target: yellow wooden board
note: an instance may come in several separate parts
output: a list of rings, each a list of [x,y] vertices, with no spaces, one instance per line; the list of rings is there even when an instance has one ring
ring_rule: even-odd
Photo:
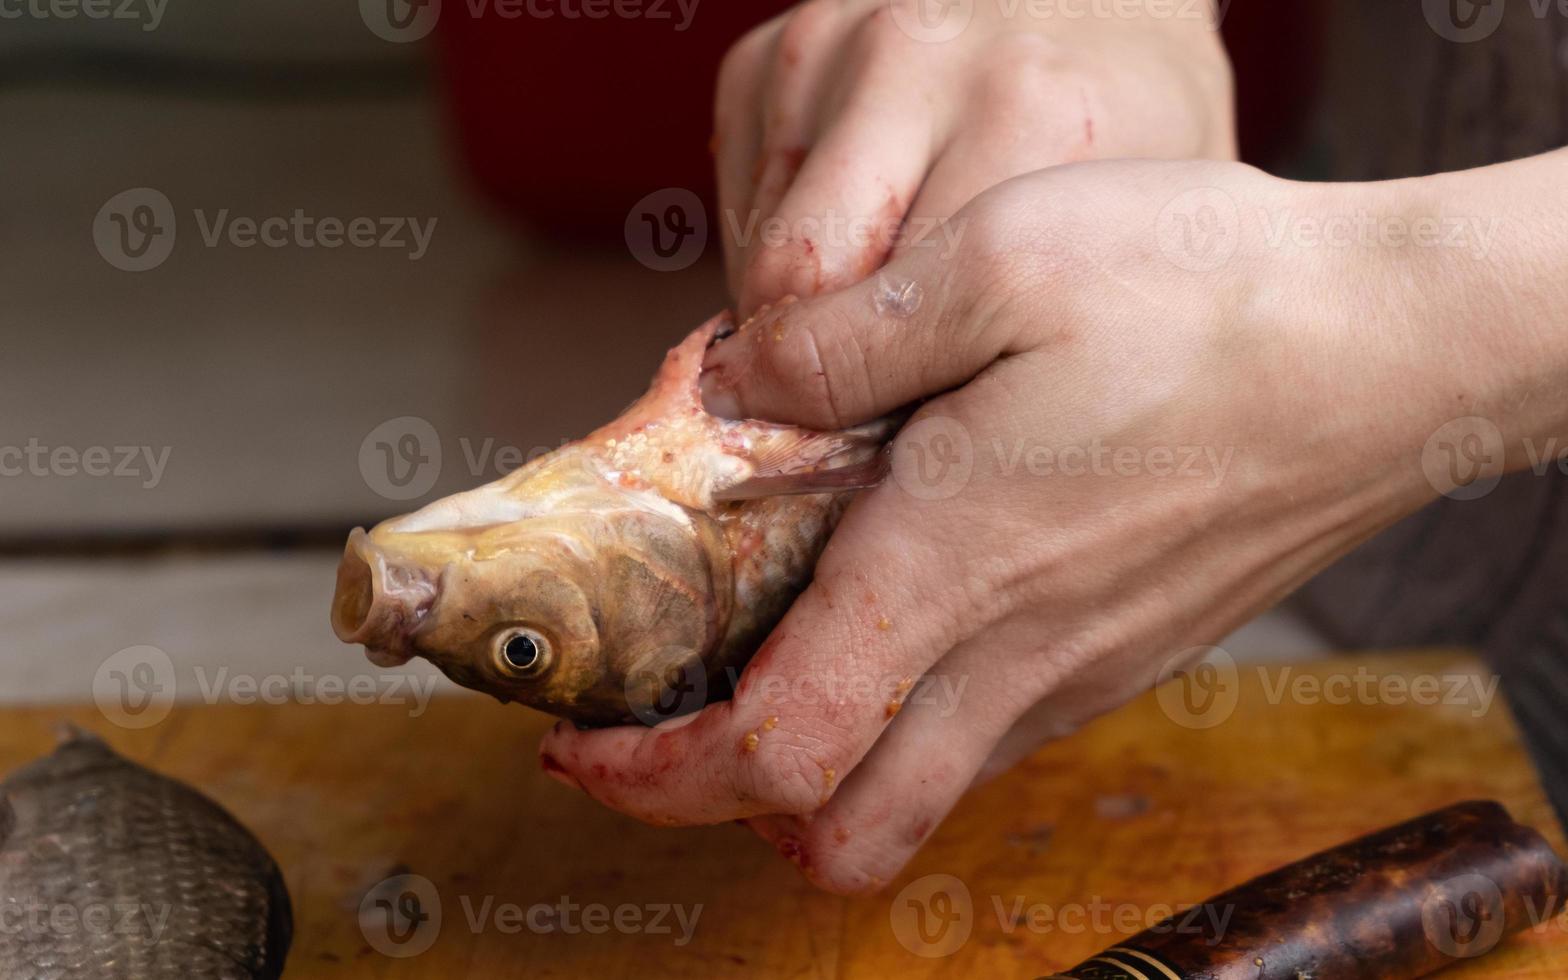
[[[1183,703],[1152,694],[1041,752],[964,801],[903,876],[878,897],[847,900],[819,893],[743,827],[658,830],[616,815],[540,774],[535,754],[545,717],[471,696],[438,697],[419,718],[406,706],[182,706],[146,730],[118,729],[89,705],[0,711],[0,766],[7,770],[50,749],[55,724],[67,719],[101,733],[126,754],[206,790],[250,825],[284,866],[296,911],[296,936],[287,977],[452,978],[568,977],[1033,977],[1077,963],[1168,908],[1194,903],[1256,874],[1377,828],[1465,798],[1496,798],[1562,849],[1563,840],[1500,695],[1488,710],[1471,684],[1489,680],[1461,653],[1348,658],[1300,667],[1241,668],[1234,699],[1183,725]],[[1568,932],[1561,917],[1511,941],[1494,955],[1445,972],[1448,977],[1561,978],[1568,975]],[[362,922],[358,909],[370,885],[403,870],[429,879],[441,906],[400,945],[374,909]],[[913,939],[915,906],[895,899],[906,885],[937,873],[958,879],[941,911],[968,914],[949,923],[969,937],[945,956]],[[930,919],[926,935],[944,946],[962,938]],[[686,944],[677,908],[696,923]]]

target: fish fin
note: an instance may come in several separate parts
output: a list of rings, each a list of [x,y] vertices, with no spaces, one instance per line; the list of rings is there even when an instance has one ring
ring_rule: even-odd
[[[102,742],[101,738],[94,733],[81,727],[70,721],[60,721],[54,727],[54,732],[58,746],[79,742]]]
[[[890,469],[890,452],[884,448],[871,458],[835,466],[830,465],[799,471],[762,473],[715,492],[713,496],[716,502],[733,502],[777,496],[843,492],[874,487],[882,482]]]
[[[757,476],[782,474],[820,467],[849,454],[864,458],[887,441],[885,437],[873,432],[856,429],[834,432],[823,432],[777,427],[757,437],[749,457]]]

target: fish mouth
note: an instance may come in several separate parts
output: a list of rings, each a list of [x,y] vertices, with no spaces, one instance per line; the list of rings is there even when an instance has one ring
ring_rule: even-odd
[[[415,655],[413,636],[434,603],[438,591],[435,579],[416,568],[389,563],[385,554],[375,545],[363,528],[356,527],[351,533],[337,571],[337,581],[331,609],[331,623],[336,636],[345,643],[364,645],[369,660],[381,667],[399,666]]]

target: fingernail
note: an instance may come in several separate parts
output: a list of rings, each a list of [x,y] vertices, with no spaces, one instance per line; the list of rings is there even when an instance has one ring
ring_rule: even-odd
[[[728,419],[737,419],[742,417],[741,407],[734,391],[725,384],[719,370],[705,370],[699,379],[699,386],[703,404],[706,411],[715,416]]]

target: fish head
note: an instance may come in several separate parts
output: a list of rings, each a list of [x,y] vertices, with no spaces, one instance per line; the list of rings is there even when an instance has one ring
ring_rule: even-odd
[[[534,533],[524,525],[482,535],[435,531],[402,533],[388,529],[352,533],[340,563],[332,611],[333,629],[344,642],[363,644],[370,660],[383,668],[401,665],[416,655],[428,659],[457,684],[509,701],[518,701],[548,710],[599,696],[607,681],[596,618],[591,567],[574,543],[552,533]]]

